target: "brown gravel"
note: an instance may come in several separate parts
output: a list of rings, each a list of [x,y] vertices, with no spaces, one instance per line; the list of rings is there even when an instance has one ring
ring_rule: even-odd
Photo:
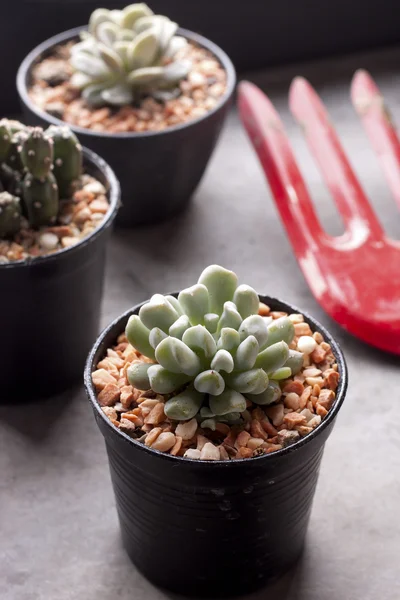
[[[274,452],[294,443],[311,432],[318,426],[334,404],[339,377],[338,367],[330,347],[319,333],[313,334],[301,315],[289,315],[292,321],[303,326],[296,329],[302,335],[310,334],[317,343],[316,349],[324,350],[324,359],[316,364],[313,360],[314,351],[309,355],[303,354],[304,368],[294,377],[281,382],[282,396],[277,403],[263,407],[254,405],[248,400],[248,408],[243,414],[244,424],[231,426],[219,422],[215,431],[200,428],[196,419],[179,423],[171,421],[165,416],[163,408],[166,397],[152,392],[142,392],[131,387],[126,376],[126,370],[133,360],[147,360],[129,344],[124,334],[119,336],[115,346],[107,350],[107,355],[97,364],[97,370],[92,373],[92,378],[102,409],[113,425],[148,446],[176,456],[205,460],[228,460],[254,457]],[[280,312],[271,312],[266,305],[260,304],[260,314],[278,318],[287,314]],[[291,346],[296,350],[299,339],[297,334]],[[309,383],[317,379],[319,383]],[[320,357],[318,351],[315,356]]]
[[[0,265],[30,258],[52,254],[64,248],[71,247],[91,234],[102,222],[109,209],[109,205],[104,186],[90,175],[82,175],[81,180],[81,189],[77,190],[71,200],[61,200],[60,205],[60,211],[56,224],[35,230],[29,227],[29,223],[22,218],[22,228],[10,239],[0,239]]]
[[[54,54],[36,65],[33,69],[33,79],[29,94],[32,101],[41,109],[59,118],[69,124],[98,131],[112,133],[129,132],[160,131],[174,125],[181,124],[204,115],[215,106],[226,91],[226,73],[219,62],[209,51],[190,42],[177,54],[177,58],[186,58],[192,61],[192,68],[187,78],[180,83],[180,95],[176,98],[165,101],[156,101],[150,97],[144,98],[138,106],[128,105],[117,109],[108,107],[90,108],[80,96],[80,91],[70,86],[69,79],[73,72],[69,62],[70,47],[74,44],[70,42],[54,48]]]

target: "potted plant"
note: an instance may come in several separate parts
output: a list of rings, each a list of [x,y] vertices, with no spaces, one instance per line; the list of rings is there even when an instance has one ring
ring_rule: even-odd
[[[282,301],[259,295],[247,285],[238,286],[236,274],[214,264],[203,271],[197,284],[175,295],[157,295],[119,317],[102,333],[90,353],[85,370],[85,384],[99,427],[105,438],[123,540],[128,553],[140,570],[156,584],[177,592],[211,597],[249,592],[288,570],[302,550],[324,446],[346,393],[347,373],[342,353],[330,334],[315,320]]]
[[[182,29],[166,17],[153,14],[149,7],[142,3],[128,6],[122,10],[97,9],[91,15],[88,30],[80,27],[53,37],[33,50],[22,63],[17,76],[17,87],[26,119],[30,122],[59,124],[64,121],[78,134],[82,142],[106,158],[114,168],[121,182],[123,206],[119,215],[119,223],[125,226],[159,221],[183,209],[202,177],[221,130],[235,85],[235,72],[231,61],[223,51],[210,41],[192,32]]]
[[[91,151],[82,148],[76,137],[67,126],[51,126],[46,130],[28,127],[17,121],[1,119],[0,126],[0,311],[3,316],[1,326],[0,362],[2,366],[2,381],[1,402],[28,399],[60,392],[79,378],[86,355],[98,332],[106,243],[111,225],[116,215],[119,199],[119,185],[112,170],[103,160]],[[24,347],[29,347],[29,356],[25,356]]]

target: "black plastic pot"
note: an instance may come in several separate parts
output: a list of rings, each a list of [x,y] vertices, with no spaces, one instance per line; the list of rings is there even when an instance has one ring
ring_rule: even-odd
[[[185,207],[202,177],[218,138],[229,107],[236,80],[234,67],[226,54],[217,46],[205,38],[182,28],[180,34],[211,51],[223,66],[227,73],[227,91],[216,107],[203,116],[183,124],[171,127],[161,132],[125,133],[111,134],[93,131],[75,126],[70,126],[85,146],[91,148],[106,159],[114,169],[120,181],[122,190],[122,207],[118,215],[117,224],[125,227],[161,221],[179,212]],[[21,64],[17,76],[17,87],[26,122],[32,124],[61,124],[60,120],[39,109],[30,99],[27,90],[29,85],[32,65],[45,56],[50,54],[54,46],[67,41],[77,39],[82,26],[52,37],[31,51]]]
[[[85,371],[85,384],[97,423],[105,439],[123,541],[129,555],[138,568],[156,585],[186,595],[213,597],[221,595],[243,594],[260,587],[281,575],[291,567],[302,551],[325,442],[330,434],[347,389],[347,369],[341,350],[326,330],[316,321],[297,308],[267,296],[259,297],[275,310],[302,312],[313,330],[320,331],[331,346],[337,360],[341,377],[334,406],[318,428],[295,444],[272,454],[250,459],[206,462],[175,457],[152,450],[132,439],[112,425],[99,406],[91,380],[91,374],[106,350],[124,330],[130,314],[137,314],[141,305],[136,306],[114,321],[100,336],[89,355]]]
[[[99,180],[106,187],[110,208],[102,224],[88,237],[76,245],[53,254],[24,261],[0,265],[0,349],[1,383],[0,402],[12,402],[16,400],[29,400],[58,393],[66,389],[80,379],[87,354],[98,333],[105,261],[106,243],[118,209],[120,190],[115,174],[104,160],[88,149],[83,148],[84,171]]]

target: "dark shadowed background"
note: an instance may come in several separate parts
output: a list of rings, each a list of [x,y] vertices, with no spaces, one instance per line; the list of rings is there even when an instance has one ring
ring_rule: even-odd
[[[184,27],[201,33],[218,44],[230,55],[239,71],[253,69],[269,65],[284,63],[393,44],[400,41],[400,27],[394,13],[398,0],[270,0],[153,0],[149,0],[149,4],[155,12],[166,14]],[[87,22],[91,11],[98,7],[120,8],[129,3],[112,0],[0,0],[0,4],[3,9],[0,47],[2,84],[0,98],[0,108],[2,113],[16,110],[17,102],[14,81],[17,68],[24,56],[36,45],[54,34]]]

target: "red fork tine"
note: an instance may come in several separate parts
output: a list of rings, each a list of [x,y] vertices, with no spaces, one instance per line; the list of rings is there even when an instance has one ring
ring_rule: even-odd
[[[385,108],[384,99],[379,89],[369,74],[364,70],[359,70],[354,75],[351,86],[351,98],[355,109],[360,117],[372,146],[376,152],[382,166],[388,184],[395,199],[400,207],[400,143],[386,107]]]
[[[255,85],[243,80],[238,87],[238,105],[242,121],[255,148],[268,180],[282,219],[296,253],[299,257],[304,256],[309,248],[314,248],[327,237],[322,229],[312,204],[305,184],[294,158],[281,121],[271,102]]]
[[[367,237],[371,240],[381,240],[384,236],[384,232],[363,191],[348,161],[338,138],[331,124],[326,110],[321,100],[312,87],[304,78],[298,77],[292,83],[289,96],[289,104],[292,113],[303,128],[308,144],[341,214],[345,223],[346,229],[351,238],[363,242]]]

